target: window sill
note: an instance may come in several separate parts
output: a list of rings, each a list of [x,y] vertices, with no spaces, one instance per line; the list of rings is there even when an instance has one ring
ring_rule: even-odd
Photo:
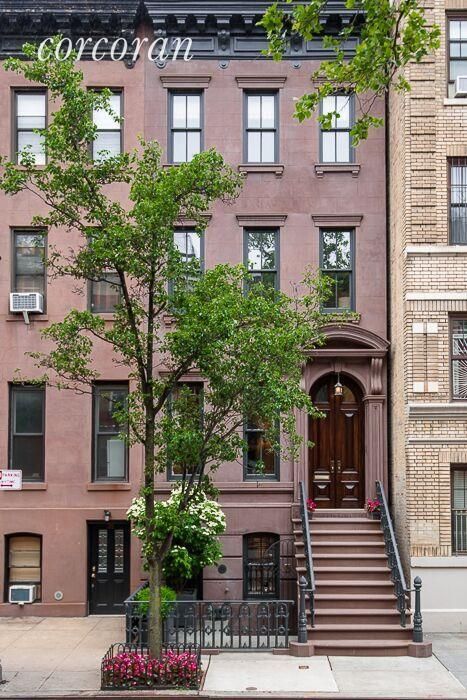
[[[463,106],[467,105],[467,98],[444,98],[444,106]]]
[[[86,484],[87,491],[129,491],[132,487],[130,483],[126,482],[90,482]]]
[[[176,320],[174,316],[170,314],[166,314],[164,315],[163,316],[163,321],[165,326],[172,326],[175,322]]]
[[[47,490],[48,486],[48,482],[24,482],[23,480],[22,486],[22,490]]]
[[[35,322],[47,322],[50,320],[46,314],[38,314],[30,313],[28,315],[30,323]],[[22,312],[17,314],[10,314],[6,316],[5,320],[8,322],[18,322],[25,323],[24,318]]]
[[[350,173],[354,177],[358,177],[361,168],[360,164],[352,163],[315,163],[314,167],[317,177],[322,178],[325,174],[332,173]]]
[[[106,322],[110,322],[114,321],[116,315],[112,312],[104,312],[94,311],[90,310],[92,314],[101,318]]]
[[[281,178],[283,175],[285,167],[283,164],[252,164],[249,163],[245,164],[240,164],[238,167],[238,171],[243,174],[247,175],[250,173],[266,174],[270,173],[275,174],[276,178]]]

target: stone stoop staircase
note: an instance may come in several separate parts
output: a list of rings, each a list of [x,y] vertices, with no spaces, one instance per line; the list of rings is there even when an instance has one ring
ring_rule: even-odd
[[[309,521],[310,525],[315,586],[314,604],[315,610],[315,626],[311,627],[311,615],[308,597],[307,604],[308,640],[313,646],[313,653],[319,655],[386,656],[403,656],[408,654],[408,646],[412,640],[411,612],[407,611],[406,627],[401,627],[397,603],[385,549],[384,538],[379,521],[369,519],[365,510],[322,510],[316,510]],[[306,576],[306,565],[301,520],[293,518],[297,577]]]

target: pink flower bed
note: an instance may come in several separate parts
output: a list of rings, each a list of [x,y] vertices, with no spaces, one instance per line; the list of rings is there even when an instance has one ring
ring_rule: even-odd
[[[201,670],[198,666],[198,656],[188,651],[180,652],[168,649],[159,659],[133,652],[118,653],[115,657],[104,659],[102,668],[103,674],[103,687],[107,687],[162,686],[172,686],[186,688],[197,688],[200,682]]]

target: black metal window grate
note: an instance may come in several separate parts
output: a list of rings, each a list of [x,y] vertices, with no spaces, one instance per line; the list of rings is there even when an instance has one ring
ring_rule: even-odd
[[[454,554],[467,554],[467,467],[453,469],[452,474],[452,545]]]
[[[244,594],[246,598],[279,598],[279,539],[277,535],[264,533],[257,533],[244,536]]]
[[[449,161],[450,167],[450,191],[449,195],[450,203],[450,243],[455,245],[462,244],[467,244],[467,158],[454,158]]]
[[[467,400],[467,319],[453,318],[451,324],[451,365],[452,395],[453,399]]]

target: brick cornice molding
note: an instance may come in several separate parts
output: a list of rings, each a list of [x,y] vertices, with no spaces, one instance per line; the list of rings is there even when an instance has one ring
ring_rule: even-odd
[[[321,228],[342,226],[355,227],[359,227],[363,218],[363,215],[347,214],[333,214],[329,215],[311,215],[314,225]]]
[[[190,76],[186,75],[161,75],[160,80],[164,88],[169,89],[208,89],[212,77],[208,75],[194,75]]]
[[[451,245],[447,246],[443,245],[410,245],[405,248],[405,256],[432,256],[436,257],[445,256],[467,256],[467,245]]]
[[[267,76],[260,74],[250,76],[236,76],[237,86],[242,89],[281,89],[284,87],[286,80],[286,76]]]
[[[467,292],[462,291],[444,291],[438,292],[431,291],[427,292],[408,292],[405,297],[407,301],[467,301]]]
[[[240,227],[257,227],[261,226],[280,227],[284,226],[287,218],[287,214],[265,214],[258,213],[254,214],[237,214],[236,216],[237,222]]]
[[[427,418],[432,420],[454,418],[467,418],[467,402],[449,403],[408,403],[408,413],[410,418]]]

